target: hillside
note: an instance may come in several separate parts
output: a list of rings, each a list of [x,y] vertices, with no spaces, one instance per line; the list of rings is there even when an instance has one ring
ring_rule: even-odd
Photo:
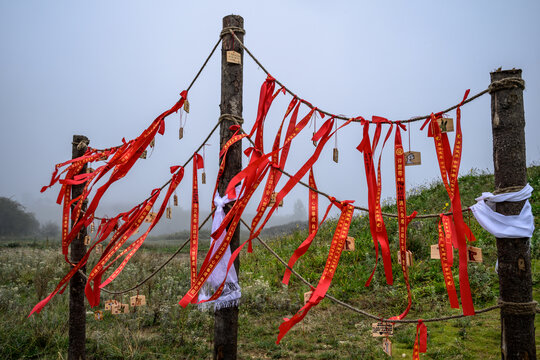
[[[293,277],[288,287],[281,284],[284,268],[263,246],[255,246],[253,254],[242,254],[240,275],[243,297],[239,318],[239,359],[383,359],[388,358],[381,350],[381,339],[371,337],[371,320],[325,299],[276,346],[275,341],[282,317],[290,317],[301,307],[306,286]],[[189,270],[186,250],[138,290],[147,297],[148,305],[128,314],[114,316],[107,312],[103,321],[94,320],[93,309],[87,308],[87,350],[89,359],[192,359],[211,358],[213,335],[213,313],[189,307],[183,310],[176,303],[189,287]],[[40,314],[26,318],[35,303],[48,294],[67,270],[57,244],[35,243],[31,246],[0,247],[0,312],[5,315],[0,318],[0,359],[27,358],[66,359],[68,294],[57,295]],[[385,317],[401,313],[406,304],[406,293],[399,267],[393,263],[395,284],[386,286],[382,265],[378,266],[372,285],[367,289],[364,284],[374,265],[374,251],[366,217],[359,215],[353,219],[350,235],[356,237],[356,251],[343,253],[329,293],[339,299],[365,311]],[[498,310],[469,318],[428,324],[428,351],[421,359],[499,359],[500,328]],[[438,260],[429,260],[429,246],[437,242],[437,219],[413,221],[409,227],[409,242],[415,258],[410,271],[413,300],[410,318],[428,318],[460,313],[450,309]],[[481,229],[472,217],[466,217],[483,252],[485,262],[470,264],[469,272],[476,309],[494,305],[498,293],[498,279],[494,270],[496,251],[494,238]],[[162,246],[154,244],[143,247],[109,289],[114,290],[129,288],[144,278],[165,261],[180,241],[171,241]],[[323,226],[309,251],[294,268],[309,281],[316,284],[325,263],[337,219],[331,219]],[[447,196],[442,184],[434,183],[411,191],[408,198],[408,211],[416,210],[421,214],[448,211]],[[463,204],[470,205],[481,192],[492,190],[492,175],[472,173],[459,179]],[[308,234],[299,227],[296,231],[284,236],[269,238],[269,245],[286,261]],[[411,357],[416,326],[397,326],[392,338],[394,358]],[[533,273],[535,299],[540,299],[540,237],[537,229],[532,239]],[[394,261],[397,250],[397,230],[395,221],[389,219],[386,223]],[[529,182],[536,189],[540,189],[540,166],[529,168]],[[540,196],[536,190],[531,200],[537,228],[540,211]],[[133,292],[113,298],[127,303]],[[382,211],[395,212],[395,206],[389,203]],[[111,297],[104,293],[99,309],[103,310],[103,302]]]

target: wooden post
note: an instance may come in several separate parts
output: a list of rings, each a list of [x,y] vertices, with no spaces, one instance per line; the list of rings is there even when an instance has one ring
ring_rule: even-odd
[[[84,300],[84,292],[86,281],[80,273],[76,273],[70,280],[69,295],[69,335],[68,360],[82,360],[86,359],[85,343],[86,341],[86,312]],[[84,244],[84,238],[87,233],[86,227],[83,227],[76,238],[72,241],[70,249],[72,263],[78,263],[86,252],[86,247]],[[74,135],[72,145],[72,159],[84,155],[90,140],[85,136],[79,135]],[[72,186],[72,199],[82,194],[84,184]],[[86,172],[87,165],[85,164],[80,173]],[[86,210],[86,204],[83,204],[83,210]],[[87,267],[82,267],[84,273]]]
[[[501,311],[501,351],[502,359],[536,359],[534,320],[535,316],[534,311],[517,311],[513,308],[504,306],[504,302],[521,303],[528,303],[533,302],[530,249],[530,238],[497,238],[498,270],[500,289],[500,299],[503,303]],[[501,80],[509,78],[521,78],[522,71],[518,68],[513,70],[497,71],[491,73],[492,91],[491,100],[495,189],[499,190],[515,186],[522,187],[527,184],[527,175],[524,128],[525,124],[523,98],[523,87],[501,83]],[[516,215],[520,213],[525,201],[496,203],[496,211],[504,215]]]
[[[242,118],[243,104],[242,100],[243,82],[243,50],[240,45],[231,34],[224,33],[222,39],[222,66],[220,115],[226,114],[233,115],[238,118]],[[214,338],[214,346],[213,359],[237,359],[238,307],[229,307],[215,311]],[[224,196],[228,183],[242,168],[242,149],[241,140],[228,149],[225,168],[218,187],[219,195]],[[236,123],[230,119],[224,118],[220,126],[220,149],[234,133],[228,129]],[[223,18],[223,29],[234,28],[244,28],[244,21],[242,17],[237,15],[230,15]],[[240,54],[241,64],[227,62],[227,51],[234,51]],[[232,253],[239,246],[240,238],[240,231],[238,227],[230,243]],[[235,33],[242,42],[244,32],[236,30]],[[234,263],[237,274],[239,275],[239,259],[237,258]],[[229,211],[233,203],[229,203],[225,208],[225,212]]]

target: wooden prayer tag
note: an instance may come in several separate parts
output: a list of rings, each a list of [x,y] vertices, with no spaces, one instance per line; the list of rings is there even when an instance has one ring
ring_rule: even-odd
[[[87,246],[89,245],[91,241],[91,237],[88,235],[87,234],[84,238],[84,245]]]
[[[171,219],[172,217],[172,211],[170,207],[167,207],[166,210],[166,218]]]
[[[435,245],[431,245],[431,259],[440,259],[439,245],[437,244],[433,244]]]
[[[99,310],[98,310],[94,312],[94,316],[95,320],[101,321],[102,319],[103,321],[103,311]]]
[[[483,261],[481,248],[470,246],[467,247],[468,251],[468,261],[471,262],[475,262],[482,263]]]
[[[389,322],[379,322],[375,323],[372,323],[372,336],[375,337],[389,336],[393,336],[393,324]]]
[[[183,129],[184,131],[183,127],[180,127],[179,132],[179,139],[182,139],[184,134],[182,133],[184,133]]]
[[[95,230],[95,226],[93,222],[90,224],[90,231],[92,234]]]
[[[313,291],[310,290],[310,291],[304,293],[304,306],[308,302],[313,292]]]
[[[153,138],[150,143],[149,145],[152,149],[155,145],[155,138]]]
[[[102,244],[98,244],[98,246],[97,244],[95,248],[96,250],[96,254],[101,255],[103,252],[103,246]]]
[[[338,162],[339,153],[337,148],[334,148],[333,151],[333,160],[335,163],[339,163]]]
[[[131,307],[141,306],[145,306],[146,304],[146,302],[145,295],[139,295],[135,296],[132,296],[130,299],[130,303]]]
[[[146,159],[147,157],[147,152],[145,149],[140,156],[141,159]]]
[[[178,206],[178,197],[175,193],[173,197],[173,202],[174,206]]]
[[[235,51],[227,51],[226,54],[226,61],[229,63],[237,64],[241,64],[241,54]]]
[[[206,184],[206,173],[204,172],[202,172],[201,177],[201,182],[202,184]]]
[[[277,193],[275,192],[274,191],[271,195],[270,201],[269,202],[269,206],[273,206],[276,202],[277,197]],[[283,200],[281,200],[278,206],[281,207],[283,207]]]
[[[355,238],[350,236],[347,236],[346,241],[345,239],[344,251],[354,251],[355,249]]]
[[[126,314],[127,313],[129,313],[129,304],[122,304],[120,305],[121,307],[122,312]]]
[[[437,121],[442,133],[449,132],[453,132],[454,130],[453,119],[451,118],[438,118]]]
[[[383,338],[382,345],[383,350],[387,355],[392,356],[392,345],[391,341],[387,338],[385,338],[387,337]]]
[[[411,266],[413,262],[413,258],[412,253],[410,250],[407,250],[406,255],[406,266],[409,267]],[[401,259],[400,252],[399,250],[397,254],[398,264],[402,265],[401,264]]]
[[[405,162],[405,166],[421,165],[421,154],[420,152],[410,151],[404,153]]]
[[[111,306],[111,314],[113,315],[117,315],[121,313],[121,304],[114,304],[112,305]]]
[[[112,306],[119,304],[117,300],[106,300],[105,303],[105,310],[109,311],[110,309],[111,311]]]
[[[86,170],[86,173],[93,173],[94,171],[94,169],[90,167],[89,166]]]
[[[183,105],[183,108],[186,113],[189,113],[190,111],[190,104],[188,100],[186,99]]]
[[[149,212],[145,218],[145,220],[144,221],[149,223],[153,222],[157,215],[155,212]]]

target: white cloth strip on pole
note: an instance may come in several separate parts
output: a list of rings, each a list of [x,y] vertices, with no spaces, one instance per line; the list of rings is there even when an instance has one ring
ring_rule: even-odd
[[[528,200],[530,198],[533,188],[528,184],[519,191],[495,195],[488,192],[483,193],[480,197],[476,198],[477,203],[470,207],[476,219],[482,227],[493,235],[498,238],[530,238],[534,230],[534,218],[531,206]],[[503,215],[495,211],[495,204],[499,202],[514,202],[527,200],[522,209],[519,215]]]

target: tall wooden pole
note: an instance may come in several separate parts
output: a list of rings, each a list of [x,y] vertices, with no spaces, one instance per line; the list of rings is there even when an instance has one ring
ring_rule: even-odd
[[[221,97],[220,110],[223,121],[220,126],[220,149],[233,134],[229,128],[236,123],[225,115],[233,115],[240,120],[242,116],[243,104],[242,100],[243,82],[243,50],[240,45],[226,29],[233,29],[240,40],[243,41],[244,33],[244,21],[242,17],[237,15],[230,15],[223,18],[222,55]],[[237,359],[238,307],[229,307],[215,311],[214,338],[214,359]],[[220,195],[224,196],[228,183],[242,168],[242,142],[238,142],[230,147],[227,153],[226,164],[218,188]],[[227,62],[227,51],[233,51],[240,54],[241,64]],[[239,246],[240,236],[239,228],[237,228],[230,245],[232,253]],[[239,276],[239,259],[237,258],[234,265]],[[232,202],[225,207],[225,212],[230,210]]]
[[[84,300],[84,292],[86,281],[80,273],[76,273],[70,280],[69,295],[69,335],[68,360],[82,360],[86,359],[85,343],[86,341],[86,312]],[[87,233],[86,227],[82,227],[77,237],[72,241],[70,249],[71,262],[76,264],[80,261],[86,252],[86,247],[84,244],[84,238]],[[79,135],[74,135],[72,145],[72,159],[84,155],[90,140],[85,136]],[[72,186],[72,198],[76,198],[82,194],[84,184]],[[86,172],[87,166],[86,163],[80,173]],[[83,210],[86,210],[86,204],[83,204]],[[81,271],[85,272],[86,268],[84,266]]]
[[[500,289],[500,299],[503,305],[501,309],[501,353],[502,359],[536,359],[534,319],[534,310],[525,311],[514,306],[505,306],[505,303],[529,303],[533,302],[530,249],[530,238],[497,238],[498,270]],[[521,78],[522,71],[518,69],[492,72],[491,77],[492,85],[491,100],[495,187],[496,191],[512,187],[524,187],[527,183],[527,175],[524,128],[525,124],[523,97],[523,87],[514,85],[505,79],[512,78]],[[496,211],[504,215],[519,215],[525,201],[496,203]]]

